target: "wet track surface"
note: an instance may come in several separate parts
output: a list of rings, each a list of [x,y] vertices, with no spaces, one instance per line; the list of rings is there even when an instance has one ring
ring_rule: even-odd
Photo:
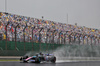
[[[27,63],[13,62],[0,62],[0,66],[100,66],[100,61],[86,61],[82,62],[64,62],[50,63],[41,63],[39,64],[35,63]]]

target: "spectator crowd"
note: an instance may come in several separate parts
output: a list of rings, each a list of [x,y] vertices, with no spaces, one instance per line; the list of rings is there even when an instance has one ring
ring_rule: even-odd
[[[34,18],[23,16],[12,14],[8,13],[0,12],[0,34],[2,34],[2,40],[6,40],[7,39],[9,41],[16,41],[14,40],[22,42],[23,41],[29,42],[33,41],[39,43],[37,42],[48,43],[64,44],[100,44],[100,29],[89,28],[84,26],[80,26],[68,24],[62,23],[46,20]],[[15,37],[15,33],[16,35],[16,40]]]

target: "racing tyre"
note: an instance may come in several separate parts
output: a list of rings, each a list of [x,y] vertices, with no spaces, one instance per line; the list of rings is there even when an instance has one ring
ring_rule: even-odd
[[[28,56],[24,56],[20,58],[20,62],[21,60],[25,63],[28,62],[24,60],[28,58]]]
[[[40,58],[35,58],[36,63],[40,63],[41,62]]]
[[[55,57],[50,61],[53,63],[57,62],[56,61],[56,57]]]

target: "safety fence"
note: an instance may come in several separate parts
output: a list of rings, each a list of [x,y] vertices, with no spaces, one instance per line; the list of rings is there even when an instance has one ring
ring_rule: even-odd
[[[1,41],[0,42],[0,56],[21,56],[26,54],[26,53],[31,51],[35,53],[38,52],[43,52],[41,51],[45,52],[52,51],[56,49],[60,46],[60,47],[63,45],[59,44],[51,44],[41,43],[27,42],[16,42],[15,44],[15,41],[7,41],[3,40]],[[6,44],[6,42],[7,42],[7,43]]]
[[[10,50],[23,51],[46,51],[55,49],[60,46],[61,48],[62,44],[50,44],[46,43],[48,44],[44,43],[40,43],[28,42],[16,42],[15,44],[15,41],[7,41],[7,43],[6,45],[6,41],[2,40],[4,41],[0,41],[0,50]]]
[[[94,45],[90,44],[92,45],[86,44],[81,44],[83,45],[75,44],[55,44],[41,43],[27,42],[16,42],[16,46],[14,41],[7,41],[7,43],[6,45],[6,41],[2,40],[4,41],[0,41],[0,56],[21,56],[27,54],[29,52],[33,53],[33,54],[41,52],[48,52],[46,53],[54,52],[55,55],[59,57],[61,56],[62,58],[62,56],[65,57],[100,57],[100,45]]]

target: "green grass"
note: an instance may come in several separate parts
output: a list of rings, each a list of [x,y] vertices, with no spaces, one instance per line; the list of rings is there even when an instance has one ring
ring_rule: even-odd
[[[1,61],[21,61],[19,60],[2,60],[4,59],[0,60]]]

